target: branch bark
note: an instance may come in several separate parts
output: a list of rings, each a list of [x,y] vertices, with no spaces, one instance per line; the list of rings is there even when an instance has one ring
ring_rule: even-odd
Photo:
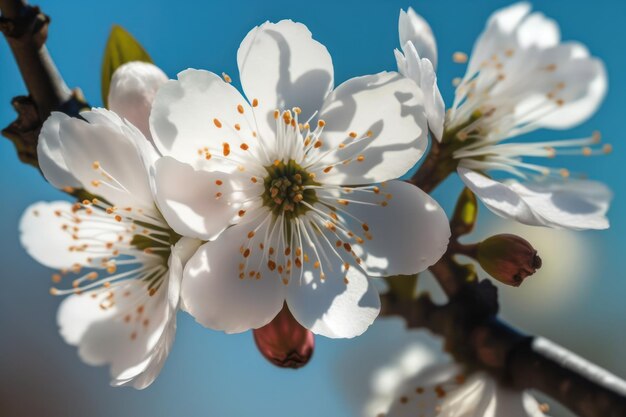
[[[444,307],[432,303],[428,297],[421,297],[416,300],[401,299],[389,294],[383,295],[381,315],[398,315],[404,317],[409,328],[425,328],[445,338],[446,347],[458,361],[487,370],[504,383],[521,390],[536,389],[550,396],[578,415],[584,417],[626,417],[626,382],[559,346],[540,337],[534,337],[523,334],[497,318],[497,296],[495,287],[488,281],[483,281],[479,284],[462,286]]]
[[[38,167],[36,149],[39,132],[43,123],[52,111],[61,111],[76,117],[80,110],[88,106],[79,91],[72,92],[65,83],[45,47],[50,19],[36,7],[30,6],[23,0],[0,0],[0,30],[4,35],[14,56],[29,93],[29,97],[21,96],[13,99],[12,104],[18,114],[17,120],[3,130],[2,134],[14,142],[20,160]]]

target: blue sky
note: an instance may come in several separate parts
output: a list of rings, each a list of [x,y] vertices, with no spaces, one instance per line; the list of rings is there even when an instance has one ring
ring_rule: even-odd
[[[91,368],[79,362],[74,348],[65,345],[56,332],[55,313],[59,300],[48,295],[50,272],[29,259],[18,244],[17,224],[22,211],[33,201],[65,198],[44,181],[37,171],[18,162],[11,143],[3,138],[0,142],[0,189],[4,198],[0,207],[0,227],[3,288],[0,292],[0,403],[6,402],[15,415],[114,416],[214,415],[222,417],[256,415],[291,416],[350,415],[353,409],[340,384],[346,379],[337,377],[338,363],[360,344],[359,340],[337,341],[319,338],[313,363],[298,372],[276,369],[265,362],[257,353],[250,334],[228,336],[201,328],[191,318],[180,315],[177,341],[159,380],[145,392],[109,388],[106,368]],[[188,66],[229,73],[236,80],[236,49],[247,32],[256,24],[288,18],[305,23],[319,41],[327,46],[334,60],[336,85],[354,76],[395,69],[393,50],[398,44],[397,23],[399,8],[411,6],[428,19],[437,37],[440,56],[439,80],[444,99],[452,101],[452,78],[462,75],[464,67],[451,62],[453,51],[469,51],[491,11],[510,2],[491,0],[456,1],[446,0],[399,1],[395,0],[327,1],[205,1],[186,4],[153,0],[91,2],[43,0],[37,3],[52,17],[48,47],[69,87],[80,87],[91,104],[100,107],[100,67],[102,52],[111,25],[120,24],[134,34],[171,78]],[[606,63],[609,75],[609,94],[597,114],[586,123],[567,132],[534,132],[532,139],[578,137],[599,129],[614,148],[613,155],[594,158],[571,158],[565,162],[571,170],[608,183],[616,195],[610,214],[612,227],[609,231],[581,233],[587,249],[580,261],[591,266],[589,274],[574,295],[569,294],[569,280],[543,276],[521,293],[506,289],[506,300],[515,299],[504,315],[530,332],[541,332],[626,377],[622,353],[626,340],[624,324],[626,283],[622,261],[626,235],[624,179],[621,169],[624,165],[624,108],[622,95],[626,90],[626,56],[623,51],[626,2],[618,1],[545,0],[535,2],[535,7],[560,22],[564,39],[579,40]],[[0,126],[6,126],[15,118],[9,100],[26,92],[6,43],[0,40]],[[434,194],[448,210],[460,188],[458,180],[452,179]],[[488,230],[509,231],[506,222],[492,222],[493,216],[483,208],[480,219]],[[564,302],[552,309],[550,305],[562,289]],[[551,256],[569,255],[557,249]]]

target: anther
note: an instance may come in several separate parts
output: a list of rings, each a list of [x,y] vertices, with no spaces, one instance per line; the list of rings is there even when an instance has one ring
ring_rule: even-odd
[[[454,63],[463,64],[467,62],[468,61],[468,57],[466,53],[462,52],[455,52],[452,57]]]
[[[594,131],[592,134],[592,139],[593,143],[599,143],[601,140],[601,133],[598,131]]]

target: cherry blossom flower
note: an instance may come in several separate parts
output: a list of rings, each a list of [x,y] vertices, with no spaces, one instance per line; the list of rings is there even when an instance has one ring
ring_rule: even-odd
[[[330,337],[351,337],[361,334],[372,323],[380,309],[379,295],[368,277],[415,273],[426,269],[445,252],[450,232],[445,214],[434,200],[414,186],[396,180],[416,164],[428,146],[423,94],[415,83],[394,72],[352,78],[333,90],[333,65],[326,47],[314,40],[305,25],[286,20],[254,27],[242,42],[237,54],[240,78],[247,100],[229,83],[230,77],[190,68],[159,89],[149,121],[155,144],[164,157],[156,163],[155,178],[158,204],[171,227],[181,235],[212,241],[204,244],[186,265],[181,293],[186,308],[202,325],[232,333],[265,326],[279,313],[285,301],[296,320],[314,333]]]
[[[35,203],[27,209],[21,220],[20,227],[22,244],[31,256],[43,265],[61,270],[52,276],[53,283],[52,294],[69,295],[61,304],[57,318],[61,334],[67,343],[78,346],[80,359],[91,365],[111,364],[111,385],[131,385],[139,390],[151,384],[159,373],[170,350],[174,338],[183,266],[198,246],[196,239],[182,238],[169,228],[155,205],[148,171],[158,155],[138,128],[119,116],[140,121],[148,118],[149,102],[162,71],[148,64],[130,62],[113,75],[110,98],[111,106],[118,107],[119,115],[109,110],[97,109],[80,113],[83,120],[55,113],[45,122],[39,140],[38,154],[42,170],[48,181],[61,189],[80,188],[94,196],[74,204],[64,201]],[[128,108],[116,100],[123,96],[123,102],[146,103]]]
[[[380,412],[379,417],[413,417],[417,415],[427,417],[468,417],[472,416],[489,417],[509,416],[522,417],[544,417],[548,409],[547,404],[541,404],[528,393],[504,386],[493,377],[483,371],[469,372],[462,366],[454,362],[449,355],[444,352],[441,341],[426,331],[420,331],[420,336],[426,346],[438,345],[433,360],[414,374],[402,381],[396,390],[397,395],[386,412]]]
[[[610,190],[601,183],[573,178],[566,168],[554,169],[524,159],[576,154],[585,156],[610,152],[610,145],[599,146],[600,136],[597,132],[586,138],[540,142],[512,142],[513,138],[540,128],[566,129],[583,122],[595,112],[606,94],[607,78],[603,63],[590,55],[586,47],[576,42],[562,42],[557,24],[540,13],[531,13],[529,4],[522,2],[497,11],[490,17],[485,30],[478,39],[470,56],[465,76],[458,81],[454,101],[446,117],[444,135],[454,150],[453,157],[458,160],[458,172],[462,180],[494,214],[526,224],[578,230],[608,228],[608,221],[605,216],[612,196]],[[413,16],[414,39],[430,39],[432,32],[423,19]],[[487,172],[497,172],[511,175],[516,178],[504,181],[487,176]],[[467,61],[465,54],[457,53],[454,58],[458,62]]]
[[[485,372],[470,370],[453,360],[451,356],[444,352],[444,340],[424,329],[407,331],[405,324],[399,320],[386,318],[377,322],[371,332],[367,333],[356,347],[347,355],[338,359],[339,389],[345,390],[345,394],[358,415],[365,417],[474,417],[498,417],[502,416],[529,417],[543,417],[549,406],[540,403],[527,392],[507,387]],[[393,339],[394,343],[383,342]]]

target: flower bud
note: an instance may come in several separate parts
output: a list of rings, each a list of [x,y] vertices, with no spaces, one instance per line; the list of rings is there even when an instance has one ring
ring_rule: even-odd
[[[533,274],[541,267],[542,262],[536,251],[529,242],[518,236],[510,234],[500,234],[488,238],[477,245],[476,258],[484,270],[494,278],[507,285],[520,286],[524,279]]]
[[[476,197],[472,191],[467,188],[464,188],[457,201],[453,215],[450,222],[450,225],[453,236],[460,236],[468,234],[473,230],[476,222],[478,210]]]
[[[274,319],[268,324],[258,329],[253,330],[254,340],[259,350],[264,357],[276,366],[280,367],[297,369],[307,364],[313,354],[315,342],[313,333],[299,324],[290,312],[286,304]]]

